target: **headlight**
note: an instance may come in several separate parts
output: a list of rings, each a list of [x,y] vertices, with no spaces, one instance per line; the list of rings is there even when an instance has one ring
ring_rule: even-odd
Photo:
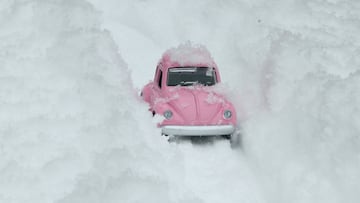
[[[170,110],[165,111],[163,114],[164,116],[167,120],[171,119],[171,118],[173,114]]]
[[[223,116],[224,114],[224,118],[226,119],[230,119],[232,116],[232,112],[229,110],[225,110]]]

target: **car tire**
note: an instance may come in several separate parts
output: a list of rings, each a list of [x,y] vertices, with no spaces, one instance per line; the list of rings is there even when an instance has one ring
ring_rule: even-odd
[[[236,132],[230,135],[230,142],[231,148],[240,148],[241,146],[241,134],[237,132]]]
[[[227,134],[229,135],[222,135],[221,137],[227,140],[230,140],[231,138],[231,134]]]

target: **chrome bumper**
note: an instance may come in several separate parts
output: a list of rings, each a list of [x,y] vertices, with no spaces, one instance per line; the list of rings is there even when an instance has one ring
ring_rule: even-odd
[[[232,125],[223,125],[203,126],[181,126],[169,125],[167,126],[163,126],[162,129],[162,134],[170,135],[183,136],[212,136],[225,135],[229,135],[235,132],[235,127]]]

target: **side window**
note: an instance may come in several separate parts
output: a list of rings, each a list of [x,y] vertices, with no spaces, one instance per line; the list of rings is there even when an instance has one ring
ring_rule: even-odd
[[[214,72],[215,84],[218,83],[218,79],[216,78],[218,78],[217,73],[214,69]]]
[[[160,70],[159,69],[160,73],[159,71],[158,85],[161,89],[162,86],[162,71]]]

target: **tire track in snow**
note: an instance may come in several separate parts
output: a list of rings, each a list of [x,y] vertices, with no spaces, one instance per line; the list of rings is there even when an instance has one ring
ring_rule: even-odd
[[[234,202],[264,202],[260,193],[255,176],[252,172],[243,153],[240,149],[236,150],[231,149],[227,140],[217,140],[211,144],[191,144],[190,142],[177,144],[178,149],[182,152],[184,165],[185,184],[194,194],[196,196],[207,203],[212,203],[225,202],[229,203]]]

